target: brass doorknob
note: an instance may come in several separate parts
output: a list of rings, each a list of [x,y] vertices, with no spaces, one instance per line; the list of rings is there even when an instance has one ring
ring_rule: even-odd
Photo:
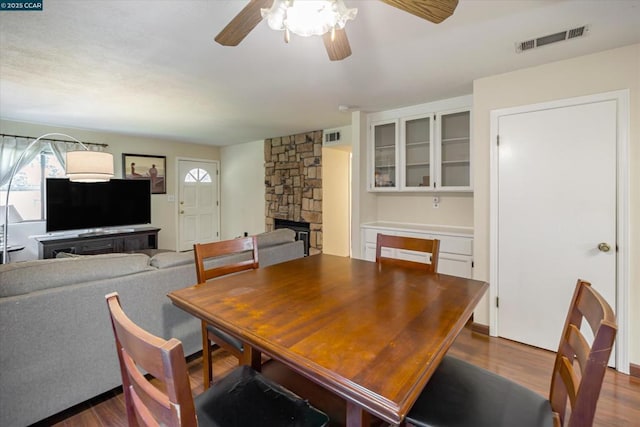
[[[610,245],[604,242],[603,242],[598,245],[598,249],[603,252],[607,252],[610,251],[611,248]]]

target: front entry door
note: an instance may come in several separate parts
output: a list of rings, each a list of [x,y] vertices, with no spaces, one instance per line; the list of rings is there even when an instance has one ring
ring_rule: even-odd
[[[179,160],[179,183],[178,206],[179,228],[179,251],[193,250],[193,244],[215,241],[219,240],[219,212],[218,189],[218,166],[216,162],[185,160]]]
[[[617,140],[617,108],[615,99],[520,112],[498,116],[498,204],[497,221],[498,336],[556,351],[577,278],[590,281],[614,308],[616,304],[616,218],[617,196],[616,178]]]

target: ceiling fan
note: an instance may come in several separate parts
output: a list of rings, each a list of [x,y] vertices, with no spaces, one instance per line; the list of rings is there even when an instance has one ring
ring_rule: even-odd
[[[274,0],[251,0],[229,23],[215,38],[216,42],[225,46],[237,46],[263,19],[263,9],[275,8]],[[380,0],[385,3],[424,19],[437,24],[452,15],[458,3],[458,0]],[[323,40],[330,60],[335,61],[341,60],[351,55],[351,50],[345,30],[336,26],[323,34]],[[295,1],[305,1],[303,0],[285,0],[284,3],[291,4]],[[288,29],[285,33],[285,40],[288,41]],[[283,0],[275,0],[282,4]]]

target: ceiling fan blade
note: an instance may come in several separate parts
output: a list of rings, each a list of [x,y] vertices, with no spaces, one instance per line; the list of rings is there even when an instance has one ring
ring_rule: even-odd
[[[215,41],[224,46],[236,46],[262,21],[261,8],[269,8],[272,4],[274,0],[251,0],[229,23],[215,38]]]
[[[331,39],[331,32],[325,33],[323,36],[323,40],[329,57],[331,61],[338,61],[346,58],[352,54],[348,39],[346,33],[345,29],[335,29],[335,36],[333,42]]]
[[[458,4],[458,0],[380,0],[385,3],[424,19],[437,24],[443,21],[453,14]]]

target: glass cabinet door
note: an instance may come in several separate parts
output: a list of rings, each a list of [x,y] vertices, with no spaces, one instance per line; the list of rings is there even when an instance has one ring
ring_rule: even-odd
[[[379,118],[368,123],[368,190],[380,192],[473,192],[472,183],[471,146],[471,108],[467,106],[460,106],[454,109],[442,110],[416,109],[411,115],[400,111],[396,114],[381,114]]]
[[[471,174],[470,161],[471,157],[470,148],[470,111],[462,111],[439,115],[440,133],[440,182],[437,187],[446,188],[471,188]]]
[[[396,121],[392,121],[373,125],[373,133],[374,145],[373,147],[374,167],[373,188],[395,188],[397,185],[397,172],[396,168],[397,162],[396,137],[397,133]]]
[[[431,142],[432,136],[432,118],[430,114],[429,116],[412,119],[408,119],[403,121],[404,136],[403,140],[404,146],[404,187],[409,187],[416,188],[421,187],[424,189],[430,188],[432,184],[432,175],[431,171],[432,155],[432,146]]]

